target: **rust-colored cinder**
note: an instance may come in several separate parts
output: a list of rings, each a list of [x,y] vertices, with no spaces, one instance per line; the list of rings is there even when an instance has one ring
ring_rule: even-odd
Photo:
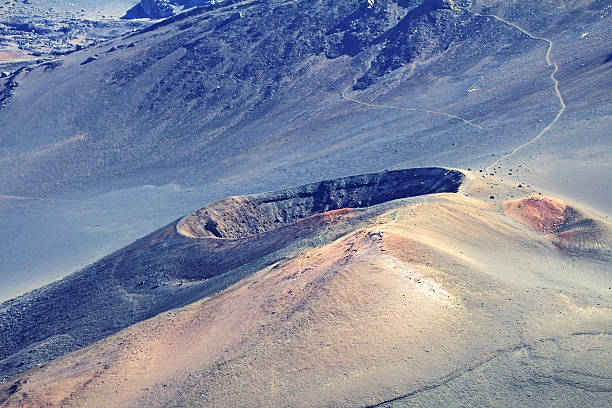
[[[609,230],[604,224],[587,216],[577,209],[560,200],[547,197],[529,197],[505,202],[505,213],[521,222],[536,231],[547,234],[546,241],[564,253],[576,255],[591,255],[599,257],[608,257],[610,253]]]
[[[555,199],[544,197],[530,197],[522,199],[505,202],[505,213],[509,215],[535,230],[541,232],[546,232],[550,233],[558,231],[559,227],[564,224],[568,211],[574,210],[562,202]]]

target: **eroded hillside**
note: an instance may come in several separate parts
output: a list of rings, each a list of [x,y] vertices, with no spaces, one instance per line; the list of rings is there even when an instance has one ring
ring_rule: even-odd
[[[0,386],[0,398],[5,406],[221,406],[405,406],[434,407],[442,405],[501,406],[604,405],[612,395],[610,384],[612,305],[607,283],[610,277],[606,264],[587,256],[591,252],[569,254],[549,244],[545,231],[528,227],[503,214],[509,201],[488,198],[489,185],[473,174],[458,194],[446,193],[396,201],[392,208],[368,214],[367,221],[345,229],[348,213],[326,212],[327,228],[345,230],[338,240],[318,240],[312,249],[293,251],[214,296],[146,320],[97,343],[25,373]],[[501,183],[493,192],[499,196],[530,199],[527,191]],[[555,215],[543,213],[541,219],[554,223]]]
[[[536,185],[606,211],[610,201],[607,186],[610,62],[608,49],[610,5],[602,0],[558,3],[511,1],[376,1],[370,9],[366,1],[344,0],[315,2],[249,1],[189,10],[142,30],[19,71],[11,69],[0,81],[0,208],[4,215],[1,220],[0,272],[8,276],[2,298],[15,296],[86,265],[205,203],[228,197],[350,175],[409,167],[438,166],[478,169],[526,185]],[[13,234],[19,219],[19,235]]]

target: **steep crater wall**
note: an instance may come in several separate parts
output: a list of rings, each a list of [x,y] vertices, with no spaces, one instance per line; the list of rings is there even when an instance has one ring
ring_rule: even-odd
[[[361,175],[335,179],[257,195],[230,197],[213,203],[184,218],[177,226],[177,231],[183,235],[195,238],[244,238],[280,227],[320,213],[343,208],[362,208],[397,199],[435,193],[456,192],[461,184],[464,176],[458,171],[439,168],[418,168]]]

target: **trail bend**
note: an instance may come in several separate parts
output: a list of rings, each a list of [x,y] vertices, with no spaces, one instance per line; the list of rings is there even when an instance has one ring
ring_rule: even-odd
[[[426,113],[436,115],[441,115],[456,120],[463,122],[471,126],[481,130],[485,128],[471,121],[449,113],[438,111],[424,109],[403,107],[370,103],[362,101],[346,96],[343,92],[336,94],[321,90],[319,91],[330,96],[334,96],[338,95],[344,100],[365,106],[375,108],[380,108],[398,110],[414,112]]]
[[[482,14],[475,12],[470,12],[475,15],[482,17],[489,17],[508,25],[518,30],[532,39],[546,42],[548,46],[545,58],[547,65],[553,67],[550,77],[554,85],[554,90],[560,104],[560,109],[551,122],[545,127],[532,139],[516,147],[510,152],[499,158],[484,169],[488,170],[502,161],[514,155],[519,151],[529,145],[535,142],[539,139],[552,128],[566,110],[566,105],[562,94],[559,88],[559,82],[555,76],[559,69],[558,64],[551,59],[551,54],[553,46],[553,41],[547,38],[535,35],[518,25],[499,16],[490,14]]]

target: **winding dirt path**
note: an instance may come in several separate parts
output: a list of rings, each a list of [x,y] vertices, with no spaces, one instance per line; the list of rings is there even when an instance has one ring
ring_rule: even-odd
[[[558,64],[550,59],[551,51],[552,51],[553,43],[550,39],[543,37],[536,36],[520,26],[516,24],[498,16],[490,14],[482,14],[474,12],[470,12],[475,15],[482,17],[490,17],[498,21],[508,25],[518,30],[532,39],[546,42],[548,46],[545,59],[548,65],[554,68],[550,75],[550,77],[554,85],[554,90],[559,100],[560,106],[561,106],[559,111],[550,123],[544,128],[532,139],[522,144],[515,148],[509,153],[499,158],[484,169],[488,170],[500,162],[512,156],[522,149],[538,140],[554,126],[566,109],[566,105],[563,97],[559,89],[559,82],[555,76],[559,69]]]
[[[416,112],[445,116],[449,118],[463,122],[473,127],[483,130],[485,129],[483,127],[468,120],[455,115],[444,112],[415,108],[398,107],[394,106],[385,105],[369,103],[361,101],[345,96],[343,92],[336,94],[322,90],[318,91],[329,96],[339,96],[343,99],[354,103],[370,107],[391,109]],[[248,84],[254,87],[261,88],[272,84],[273,83],[265,84],[256,84],[252,82],[238,78],[232,75],[221,73],[210,72],[209,74],[226,77],[230,78],[243,83]],[[204,74],[204,71],[190,71]]]
[[[12,195],[0,194],[0,199],[20,200],[39,200],[50,201],[53,200],[49,198],[33,197],[24,196]]]
[[[369,103],[361,101],[345,96],[343,93],[338,94],[345,100],[358,104],[370,107],[391,109],[407,111],[418,112],[439,115],[446,116],[446,117],[461,121],[471,126],[479,129],[484,131],[483,127],[468,120],[455,115],[444,112],[423,109],[413,108],[400,107],[394,106]]]

